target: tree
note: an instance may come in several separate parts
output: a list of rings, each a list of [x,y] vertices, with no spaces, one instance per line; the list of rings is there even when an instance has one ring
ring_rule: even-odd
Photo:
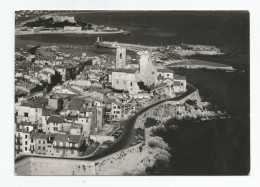
[[[151,87],[145,85],[143,81],[137,82],[138,85],[140,90],[142,90],[150,92],[151,91]]]

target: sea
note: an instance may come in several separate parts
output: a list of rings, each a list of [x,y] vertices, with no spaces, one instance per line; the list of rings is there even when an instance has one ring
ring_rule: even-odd
[[[161,175],[248,175],[250,171],[250,67],[249,12],[245,11],[93,11],[66,14],[74,16],[76,20],[94,24],[120,28],[130,31],[130,34],[112,35],[107,35],[101,36],[103,41],[113,41],[154,46],[163,46],[175,44],[182,42],[190,44],[213,45],[230,54],[223,56],[193,56],[192,58],[225,64],[233,66],[238,71],[232,72],[228,72],[208,70],[196,70],[182,69],[174,70],[175,73],[186,76],[188,82],[198,88],[203,101],[210,102],[215,110],[219,110],[227,113],[232,118],[228,119],[218,119],[201,122],[189,121],[183,121],[178,124],[179,128],[159,134],[170,146],[172,156],[168,168],[162,168]],[[15,48],[22,48],[27,45],[68,45],[77,47],[79,53],[86,52],[88,56],[92,56],[106,54],[115,57],[115,49],[97,48],[94,44],[98,36],[74,35],[68,34],[66,35],[37,35],[15,36]],[[127,51],[128,55],[135,57],[135,53]]]

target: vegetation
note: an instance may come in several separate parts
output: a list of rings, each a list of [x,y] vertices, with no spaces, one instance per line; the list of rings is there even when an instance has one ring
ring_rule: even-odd
[[[55,22],[54,23],[53,18],[45,19],[38,18],[40,19],[35,21],[25,23],[25,26],[30,27],[37,27],[54,28],[63,28],[65,26],[81,26],[82,28],[82,30],[92,29],[92,24],[88,24],[87,22],[81,22],[73,23],[66,20],[63,22]]]
[[[147,128],[158,125],[158,121],[153,118],[147,118],[145,123],[144,124],[145,128]]]
[[[143,90],[149,92],[151,91],[151,87],[145,85],[143,81],[137,82],[138,85],[140,90]]]
[[[150,136],[149,141],[148,143],[149,147],[154,148],[159,148],[167,151],[168,149],[169,151],[169,147],[168,144],[164,142],[162,138],[158,136],[153,136],[155,137],[151,137]]]

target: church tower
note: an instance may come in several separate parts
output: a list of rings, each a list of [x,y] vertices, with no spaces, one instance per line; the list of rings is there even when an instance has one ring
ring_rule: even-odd
[[[126,48],[118,47],[116,53],[116,69],[120,68],[124,68],[126,65]]]
[[[141,51],[137,53],[140,55],[139,69],[139,80],[143,82],[147,86],[151,86],[151,85],[156,83],[157,81],[157,69],[154,65],[152,61],[150,53],[147,51]]]

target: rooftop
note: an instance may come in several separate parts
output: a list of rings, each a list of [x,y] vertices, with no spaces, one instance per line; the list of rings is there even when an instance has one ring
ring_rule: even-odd
[[[136,73],[137,69],[132,68],[130,69],[126,69],[121,68],[113,70],[113,72],[122,72],[132,74]]]
[[[62,123],[64,120],[65,119],[61,116],[59,116],[53,115],[49,117],[47,121],[49,123]]]
[[[186,77],[185,76],[181,76],[177,74],[174,74],[174,80],[186,80]]]
[[[20,106],[34,108],[43,108],[43,106],[41,104],[32,102],[24,102],[26,103],[22,103]]]
[[[79,142],[80,138],[81,140],[81,135],[76,135],[62,134],[57,134],[54,139],[54,141],[63,142]]]
[[[42,116],[52,116],[50,115],[54,113],[54,110],[50,109],[43,109],[42,114]]]
[[[48,137],[48,135],[42,133],[36,132],[31,134],[31,139],[47,139]]]
[[[70,103],[69,108],[68,106],[68,110],[78,110],[79,111],[82,105],[84,100],[80,98],[73,98]]]

